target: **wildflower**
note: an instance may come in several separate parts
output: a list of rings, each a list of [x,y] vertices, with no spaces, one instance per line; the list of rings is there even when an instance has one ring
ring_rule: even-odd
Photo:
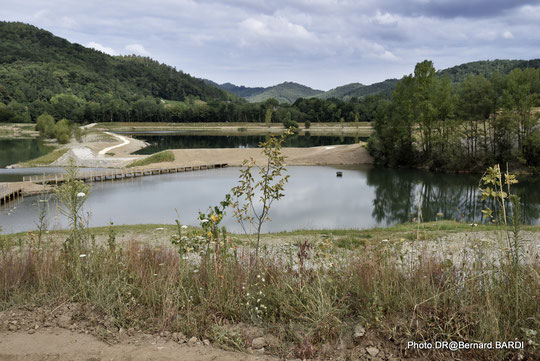
[[[83,192],[79,192],[77,195],[78,198],[81,198],[86,196],[87,195]]]
[[[437,217],[440,217],[438,218],[443,217],[443,213],[442,212],[438,212],[437,215]]]
[[[186,225],[182,225],[181,227],[182,229],[186,229],[189,227]]]
[[[84,254],[82,254],[78,257],[83,258],[87,256],[88,255]]]
[[[164,230],[164,228],[162,227],[158,227],[160,228],[156,228],[155,230]]]
[[[204,219],[200,221],[201,225],[203,223],[206,223],[210,221],[208,219]]]
[[[385,239],[381,240],[381,242],[389,242],[389,240],[388,239]]]
[[[154,273],[154,276],[157,276],[159,274]]]

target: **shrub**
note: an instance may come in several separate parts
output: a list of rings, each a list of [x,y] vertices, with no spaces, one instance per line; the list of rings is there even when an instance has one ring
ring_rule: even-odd
[[[55,121],[53,117],[49,114],[45,112],[45,113],[41,114],[37,119],[36,130],[40,132],[40,135],[49,138],[51,138],[55,136]]]
[[[71,125],[69,121],[67,119],[63,119],[56,123],[56,124],[54,128],[55,134],[56,137],[59,143],[63,144],[67,144],[70,140],[71,129]]]

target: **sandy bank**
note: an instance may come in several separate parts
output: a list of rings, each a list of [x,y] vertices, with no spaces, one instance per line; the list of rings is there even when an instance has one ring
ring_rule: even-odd
[[[352,145],[345,145],[325,146],[306,148],[283,148],[283,154],[286,158],[285,161],[287,165],[344,165],[373,164],[373,159],[362,144],[354,144]],[[217,163],[226,163],[230,166],[241,166],[244,160],[252,158],[260,165],[264,164],[265,159],[259,148],[221,148],[217,149],[180,149],[172,150],[175,157],[175,162],[158,163],[145,166],[149,168],[160,166],[190,166],[203,165]]]

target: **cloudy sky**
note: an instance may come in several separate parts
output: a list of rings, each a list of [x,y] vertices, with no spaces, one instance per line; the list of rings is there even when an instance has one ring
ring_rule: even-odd
[[[436,68],[440,69],[470,61],[490,59],[530,59],[540,57],[540,0],[272,0],[87,0],[34,0],[16,1],[0,0],[0,20],[25,22],[50,31],[71,41],[112,54],[136,54],[148,56],[198,77],[248,86],[269,86],[285,81],[293,81],[324,90],[352,82],[368,84],[411,73],[416,63],[425,59],[433,60]]]

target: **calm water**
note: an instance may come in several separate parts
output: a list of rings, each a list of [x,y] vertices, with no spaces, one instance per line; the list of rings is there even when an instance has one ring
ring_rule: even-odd
[[[315,166],[311,167],[289,167],[290,180],[286,187],[285,198],[274,204],[270,215],[272,220],[263,231],[271,232],[309,228],[317,229],[360,228],[389,225],[409,221],[417,215],[417,194],[422,195],[422,210],[425,221],[435,220],[439,211],[444,214],[443,218],[480,222],[483,205],[479,200],[477,190],[478,176],[440,174],[418,171],[362,167],[353,169]],[[143,223],[172,224],[176,218],[175,208],[179,211],[182,223],[197,225],[196,216],[198,211],[217,204],[235,184],[239,173],[238,167],[137,178],[132,180],[101,183],[94,185],[84,209],[90,213],[90,226],[103,226],[112,221],[116,224],[136,224]],[[7,233],[34,229],[37,216],[37,197],[27,197],[21,202],[0,210],[0,224]],[[540,180],[530,180],[515,187],[517,192],[522,195],[522,205],[526,224],[540,224]],[[50,200],[50,229],[65,227],[65,221],[58,216],[54,200]],[[233,220],[226,218],[224,223],[232,231],[241,232]],[[336,170],[343,170],[343,178],[336,178]]]
[[[12,164],[33,159],[43,155],[51,151],[53,147],[45,144],[39,139],[0,139],[0,168],[2,168]]]
[[[128,134],[137,139],[145,141],[151,145],[134,153],[136,154],[150,154],[169,149],[185,149],[208,148],[253,148],[258,147],[259,143],[266,141],[269,136],[261,135],[212,135],[187,133],[169,132],[155,132],[151,133],[121,133]],[[284,147],[307,147],[331,145],[342,144],[352,144],[367,140],[367,137],[335,136],[317,136],[294,134],[286,139],[284,143]]]

